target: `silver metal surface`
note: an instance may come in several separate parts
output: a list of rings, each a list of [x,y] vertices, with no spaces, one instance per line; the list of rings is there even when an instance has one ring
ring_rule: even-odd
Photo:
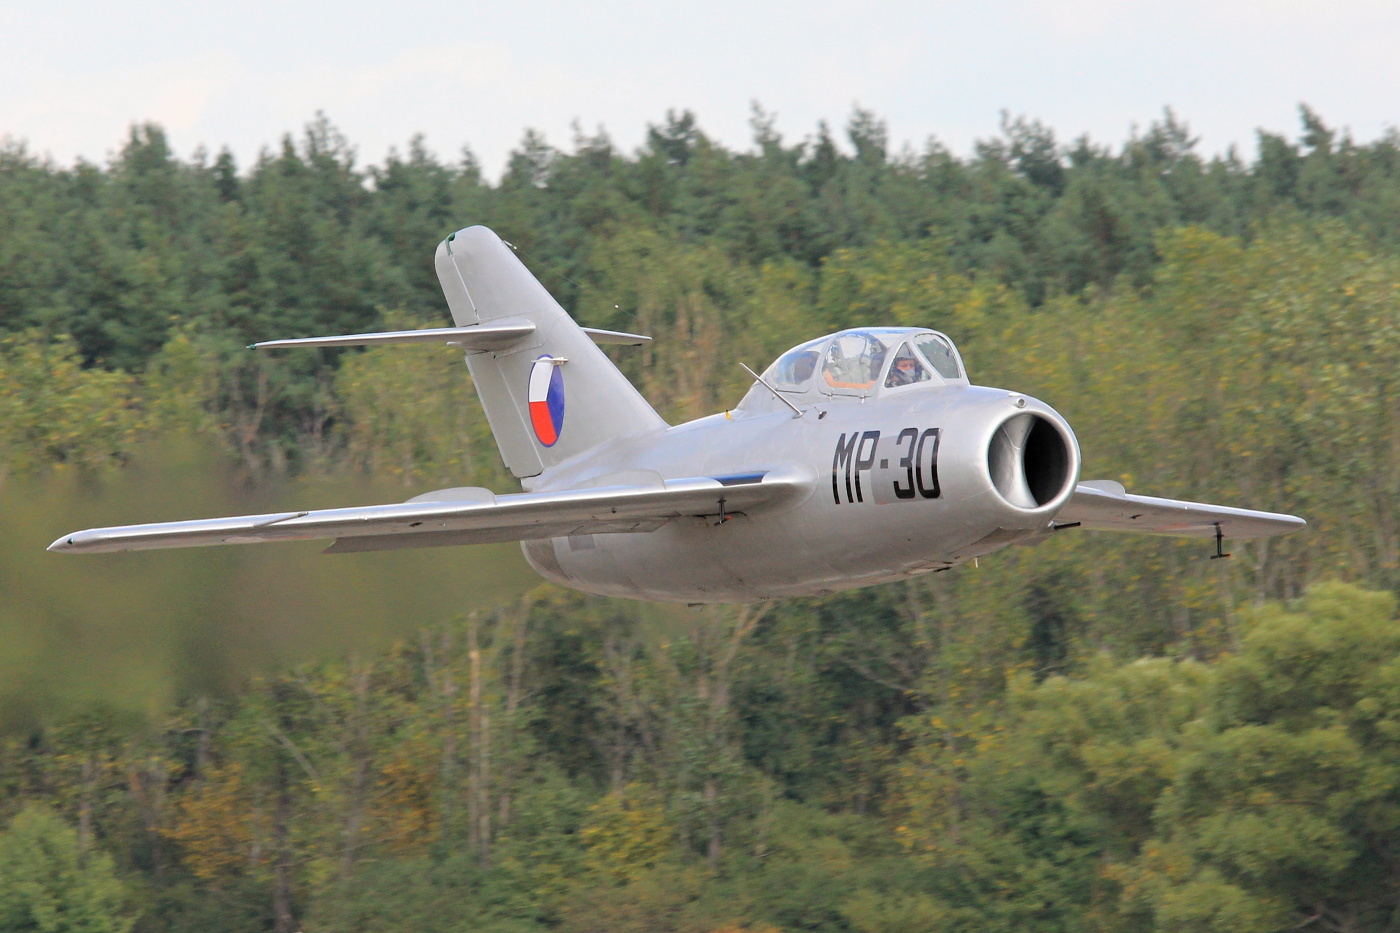
[[[406,331],[273,340],[251,344],[248,349],[276,349],[428,343],[459,346],[467,349],[480,350],[499,349],[513,344],[531,335],[535,329],[534,323],[523,321],[464,327],[434,328]]]
[[[651,343],[653,339],[649,336],[585,327],[580,329],[591,338],[594,343],[602,345],[615,345],[638,346]]]
[[[502,455],[527,491],[508,495],[470,486],[426,492],[405,503],[93,529],[62,536],[49,550],[80,553],[319,538],[333,540],[333,553],[516,540],[539,573],[562,585],[605,595],[687,602],[718,602],[819,594],[948,569],[1011,545],[1039,544],[1064,527],[1229,539],[1289,533],[1306,525],[1295,516],[1129,494],[1113,480],[1081,481],[1079,440],[1063,417],[1037,398],[970,384],[955,346],[946,336],[923,328],[860,328],[808,342],[784,355],[731,411],[669,427],[594,344],[637,341],[637,336],[586,330],[576,325],[493,232],[477,226],[456,232],[438,247],[435,267],[457,327],[404,333],[266,342],[261,347],[445,341],[461,345]],[[908,385],[888,372],[904,346],[942,347],[937,364],[918,350],[919,378]]]
[[[648,521],[719,514],[722,499],[730,511],[761,508],[766,503],[809,492],[814,479],[810,476],[766,474],[760,482],[733,488],[710,476],[669,480],[660,487],[597,487],[545,493],[525,493],[497,496],[486,489],[472,490],[476,495],[405,503],[89,529],[64,536],[49,546],[50,551],[83,552],[125,551],[269,541],[515,529],[528,530],[535,526]],[[505,540],[518,540],[530,535],[522,533]]]
[[[1056,518],[1061,523],[1078,522],[1086,530],[1123,531],[1166,535],[1214,538],[1217,526],[1227,538],[1256,538],[1288,533],[1305,527],[1306,522],[1296,516],[1193,502],[1134,495],[1080,482],[1070,501]]]
[[[532,334],[535,328],[532,323],[522,322],[517,324],[476,325],[467,327],[433,328],[408,331],[367,333],[348,335],[272,340],[251,344],[247,349],[274,349],[433,343],[478,350],[502,349]],[[597,344],[637,346],[652,342],[649,336],[586,327],[580,329]]]
[[[756,383],[767,389],[775,399],[782,403],[792,410],[795,416],[800,418],[802,415],[802,410],[788,400],[772,385],[760,375],[754,371],[744,363],[740,361],[739,366],[754,379]]]

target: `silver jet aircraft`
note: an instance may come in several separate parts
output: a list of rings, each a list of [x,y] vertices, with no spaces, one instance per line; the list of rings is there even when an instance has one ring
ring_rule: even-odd
[[[439,342],[461,347],[504,460],[525,491],[500,495],[483,488],[454,488],[424,493],[404,503],[101,528],[64,535],[49,550],[80,553],[329,538],[331,553],[520,540],[529,564],[552,582],[596,594],[693,603],[742,601],[819,594],[941,571],[1013,544],[1036,543],[1068,527],[1213,539],[1217,557],[1223,540],[1284,534],[1306,525],[1295,516],[1127,494],[1115,481],[1080,481],[1080,449],[1070,425],[1051,406],[1022,393],[971,385],[955,345],[942,333],[920,328],[864,327],[824,336],[791,349],[770,366],[733,410],[676,426],[666,424],[595,343],[640,343],[648,338],[579,327],[495,233],[480,225],[456,232],[438,246],[435,265],[456,327],[404,332],[269,341],[260,348]]]

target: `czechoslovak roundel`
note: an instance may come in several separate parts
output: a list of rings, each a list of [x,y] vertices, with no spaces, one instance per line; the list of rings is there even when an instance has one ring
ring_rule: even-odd
[[[548,354],[535,359],[530,372],[527,398],[532,427],[538,440],[546,447],[553,446],[559,438],[564,418],[565,400],[562,370]]]

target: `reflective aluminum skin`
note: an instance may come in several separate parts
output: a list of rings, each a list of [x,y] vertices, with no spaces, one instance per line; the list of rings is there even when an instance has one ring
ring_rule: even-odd
[[[50,551],[100,552],[319,538],[332,539],[331,553],[519,540],[530,565],[553,582],[595,594],[693,603],[742,601],[819,594],[941,571],[1013,544],[1033,544],[1069,528],[1190,536],[1221,541],[1288,533],[1306,524],[1294,516],[1128,494],[1114,481],[1080,482],[1080,446],[1068,423],[1046,403],[1018,393],[971,385],[951,339],[927,328],[858,327],[804,343],[775,360],[733,410],[676,426],[667,425],[595,344],[641,344],[643,336],[579,328],[492,230],[471,226],[442,241],[435,262],[455,326],[425,331],[268,341],[255,348],[442,342],[462,349],[502,455],[526,491],[507,495],[470,487],[427,492],[405,503],[94,529],[61,536]]]

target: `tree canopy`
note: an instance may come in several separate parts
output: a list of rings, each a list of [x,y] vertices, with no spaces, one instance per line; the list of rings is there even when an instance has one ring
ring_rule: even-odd
[[[1257,157],[1202,156],[1184,121],[1170,112],[1119,147],[1058,139],[1048,126],[1017,117],[963,158],[938,145],[894,152],[879,116],[865,111],[790,143],[756,107],[749,150],[720,147],[688,112],[668,113],[633,154],[581,132],[566,150],[528,132],[500,180],[485,180],[470,153],[445,163],[418,142],[370,167],[324,117],[241,169],[227,152],[177,159],[158,126],[137,126],[109,164],[59,167],[7,142],[0,158],[0,573],[0,668],[6,716],[0,758],[0,928],[22,930],[618,930],[741,931],[1389,929],[1399,905],[1395,850],[1400,481],[1400,136],[1357,143],[1304,107],[1299,139],[1260,134]],[[15,549],[35,515],[86,495],[224,506],[280,482],[339,484],[371,475],[394,487],[508,483],[460,357],[431,347],[253,355],[252,340],[442,324],[444,315],[430,254],[444,234],[473,222],[492,225],[582,324],[653,334],[653,346],[609,352],[670,421],[723,410],[747,388],[742,371],[813,335],[855,324],[933,325],[958,341],[974,382],[1030,392],[1064,412],[1083,445],[1085,472],[1144,492],[1296,512],[1310,529],[1211,561],[1199,543],[1069,533],[949,573],[831,597],[689,611],[520,586],[443,610],[398,596],[369,572],[331,609],[297,597],[321,580],[304,562],[259,566],[266,593],[238,594],[280,638],[312,644],[300,663],[251,664],[220,626],[233,558],[48,578]],[[159,474],[142,473],[144,451],[179,440],[202,452]],[[375,598],[391,602],[396,623],[363,638],[356,626]],[[154,620],[144,643],[124,645],[112,626],[145,613]]]

